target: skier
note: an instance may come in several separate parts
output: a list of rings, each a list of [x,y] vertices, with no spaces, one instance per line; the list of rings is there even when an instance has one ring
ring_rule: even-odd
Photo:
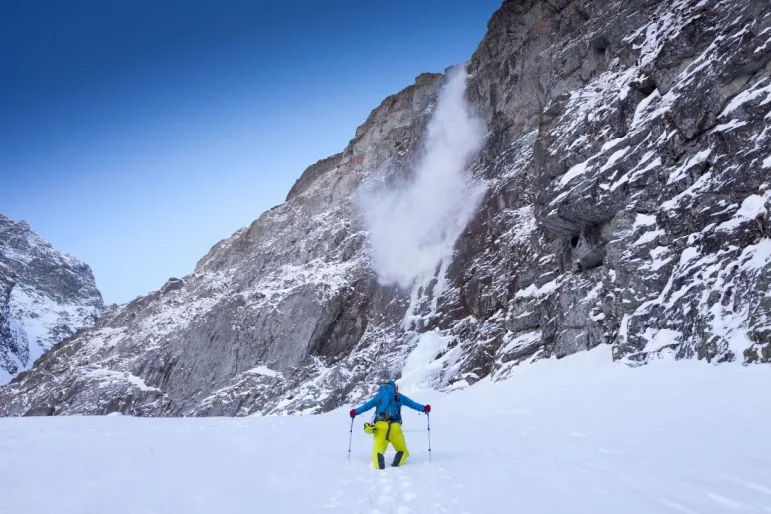
[[[368,411],[376,406],[374,421],[374,441],[373,462],[375,467],[379,469],[385,469],[384,454],[389,444],[392,444],[396,453],[392,466],[399,466],[403,464],[409,455],[401,426],[401,407],[405,406],[419,412],[430,413],[430,405],[422,405],[415,402],[406,396],[399,394],[397,385],[392,379],[380,385],[377,394],[363,405],[350,411],[351,418]]]

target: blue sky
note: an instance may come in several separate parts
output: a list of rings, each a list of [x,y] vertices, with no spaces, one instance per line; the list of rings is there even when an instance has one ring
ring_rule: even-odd
[[[16,220],[27,220],[35,231],[58,247],[90,263],[106,302],[122,303],[160,287],[168,277],[188,274],[211,246],[283,201],[292,184],[309,164],[343,149],[357,128],[383,99],[410,84],[419,73],[440,70],[469,58],[486,31],[486,23],[502,0],[428,0],[272,2],[238,0],[134,1],[3,1],[0,12],[0,211]]]

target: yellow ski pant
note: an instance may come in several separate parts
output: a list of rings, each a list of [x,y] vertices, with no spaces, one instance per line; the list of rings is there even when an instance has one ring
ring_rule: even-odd
[[[373,462],[376,469],[385,469],[385,459],[384,454],[390,442],[396,452],[392,465],[397,466],[403,464],[409,455],[400,423],[396,422],[379,421],[375,423]]]

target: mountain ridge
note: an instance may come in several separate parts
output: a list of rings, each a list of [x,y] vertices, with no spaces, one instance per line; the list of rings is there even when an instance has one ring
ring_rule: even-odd
[[[26,221],[15,222],[0,212],[0,371],[5,372],[4,383],[31,366],[34,361],[52,346],[75,333],[78,329],[93,323],[104,309],[102,298],[97,288],[90,267],[82,261],[64,252],[54,249],[52,245],[35,233]]]
[[[710,362],[771,362],[771,247],[768,221],[771,95],[771,7],[767,3],[724,0],[630,1],[517,0],[505,2],[489,21],[488,32],[469,62],[466,96],[489,128],[485,145],[468,172],[489,186],[481,206],[456,242],[454,254],[406,289],[380,284],[372,266],[369,239],[358,196],[361,188],[386,188],[410,179],[446,76],[428,74],[375,109],[343,152],[308,167],[289,193],[287,200],[212,248],[192,274],[106,314],[98,323],[45,355],[32,371],[0,390],[0,414],[103,414],[115,411],[136,415],[233,415],[322,412],[364,397],[375,379],[403,377],[414,387],[461,388],[487,377],[504,380],[521,364],[610,344],[615,359],[634,366],[662,358],[695,358]]]

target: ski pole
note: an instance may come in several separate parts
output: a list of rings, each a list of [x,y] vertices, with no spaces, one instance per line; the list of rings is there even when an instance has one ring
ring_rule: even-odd
[[[353,430],[354,418],[351,418],[351,423],[349,440],[348,457],[348,461],[350,461],[351,451],[352,436]]]
[[[430,463],[432,461],[431,444],[430,422],[430,413],[426,413],[427,419],[427,423],[428,443],[429,459]]]

